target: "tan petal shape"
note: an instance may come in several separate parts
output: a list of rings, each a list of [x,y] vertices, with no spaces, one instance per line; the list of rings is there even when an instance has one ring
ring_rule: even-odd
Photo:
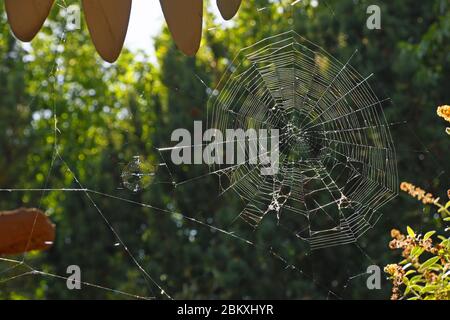
[[[217,5],[222,16],[225,20],[229,20],[233,18],[239,9],[239,8],[241,4],[242,0],[217,0]]]
[[[37,209],[30,209],[22,208],[12,211],[8,211],[0,212],[0,255],[14,255],[23,253],[34,250],[44,250],[50,248],[55,239],[55,227],[44,213]]]
[[[200,46],[202,33],[203,13],[203,0],[160,0],[161,6],[170,31],[175,42],[179,49],[188,56],[192,56],[196,54]]]
[[[27,42],[31,41],[39,31],[49,14],[54,1],[55,0],[5,0],[5,6],[9,23],[14,34],[19,40]]]
[[[83,7],[89,31],[94,44],[98,52],[103,59],[111,63],[117,60],[122,50],[128,28],[129,20],[131,12],[132,0],[83,0]]]

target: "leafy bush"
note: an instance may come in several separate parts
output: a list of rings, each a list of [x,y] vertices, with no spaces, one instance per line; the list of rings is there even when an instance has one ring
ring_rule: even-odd
[[[388,246],[393,250],[402,249],[403,260],[399,263],[386,265],[385,270],[393,284],[391,300],[403,299],[416,300],[450,300],[450,237],[439,235],[433,239],[437,231],[429,231],[424,235],[418,234],[411,228],[407,226],[407,235],[402,234],[401,232],[395,229],[391,231],[392,240]],[[399,189],[420,200],[424,204],[431,204],[436,206],[444,221],[450,221],[450,200],[444,205],[442,205],[439,198],[434,198],[432,194],[407,182],[402,182]],[[450,122],[450,106],[443,106],[438,108],[438,115]],[[444,232],[448,232],[450,228],[446,227]],[[450,133],[450,129],[447,127],[447,133]],[[450,199],[450,189],[447,193]]]
[[[430,300],[450,300],[450,237],[437,236],[440,242],[435,243],[432,238],[436,231],[427,232],[424,236],[417,234],[408,226],[408,236],[404,235],[397,230],[392,230],[391,234],[394,238],[390,243],[390,249],[403,249],[402,256],[405,258],[398,264],[390,264],[385,267],[385,272],[389,274],[389,278],[392,280],[393,286],[391,299],[396,300],[403,298],[411,300]]]

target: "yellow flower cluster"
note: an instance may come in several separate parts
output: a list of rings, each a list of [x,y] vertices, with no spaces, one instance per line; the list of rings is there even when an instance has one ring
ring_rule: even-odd
[[[444,105],[439,107],[438,106],[437,112],[438,116],[444,118],[446,121],[450,122],[450,106],[448,105]]]
[[[435,199],[431,193],[428,193],[424,190],[418,187],[417,187],[410,183],[406,182],[402,182],[400,186],[400,189],[421,201],[422,201],[423,204],[433,204],[438,200],[436,199]]]
[[[393,286],[391,300],[398,300],[401,296],[400,286],[402,285],[405,272],[401,265],[395,264],[388,264],[384,269],[385,272],[390,275],[391,280],[392,278]]]

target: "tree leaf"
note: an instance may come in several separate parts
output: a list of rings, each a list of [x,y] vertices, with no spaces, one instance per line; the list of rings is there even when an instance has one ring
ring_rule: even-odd
[[[428,285],[426,286],[422,289],[420,293],[422,294],[426,293],[433,292],[439,288],[439,286],[435,285]]]
[[[427,232],[424,236],[423,240],[427,240],[428,239],[436,233],[436,231],[431,231]]]
[[[419,271],[423,271],[427,269],[431,266],[435,264],[441,258],[438,256],[430,258],[426,261],[420,266]]]
[[[415,238],[415,233],[411,227],[407,226],[407,231],[408,235],[412,238]]]

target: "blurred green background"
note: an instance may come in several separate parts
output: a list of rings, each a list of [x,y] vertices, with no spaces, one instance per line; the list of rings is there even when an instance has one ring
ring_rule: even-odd
[[[294,7],[287,1],[252,0],[245,1],[231,28],[214,28],[216,16],[206,13],[202,46],[196,58],[187,58],[178,51],[166,28],[155,40],[157,62],[142,52],[124,51],[117,63],[109,66],[100,60],[92,44],[84,20],[80,30],[63,34],[64,21],[58,5],[54,7],[48,24],[30,46],[24,46],[11,35],[2,5],[0,12],[0,188],[78,188],[74,174],[83,187],[130,200],[128,202],[92,193],[90,200],[83,192],[0,192],[0,210],[7,210],[24,206],[43,208],[57,227],[57,240],[49,252],[27,254],[24,261],[34,268],[55,275],[66,276],[67,265],[79,265],[82,270],[82,281],[140,296],[167,298],[161,291],[132,261],[111,230],[116,230],[141,267],[172,297],[178,299],[272,298],[277,299],[388,299],[390,287],[383,279],[382,290],[367,290],[365,271],[370,264],[383,265],[398,258],[388,247],[390,229],[410,226],[419,231],[440,226],[431,209],[402,194],[382,209],[383,217],[357,244],[312,252],[297,239],[284,234],[270,218],[256,233],[240,220],[229,227],[241,204],[233,192],[218,198],[218,180],[212,176],[173,188],[171,184],[155,184],[136,194],[122,188],[121,173],[134,156],[141,156],[153,163],[161,162],[160,155],[155,148],[169,146],[171,132],[177,128],[192,128],[193,121],[206,118],[207,91],[200,77],[210,89],[215,87],[229,62],[240,50],[268,36],[292,29],[323,48],[342,61],[346,61],[356,49],[360,50],[351,63],[363,75],[376,73],[371,83],[380,99],[390,97],[393,102],[385,111],[397,149],[400,180],[414,183],[442,198],[449,186],[450,152],[444,124],[436,115],[436,106],[450,103],[450,4],[444,0],[417,1],[327,0],[314,7],[306,0]],[[82,290],[68,291],[65,280],[43,275],[20,276],[29,269],[0,260],[0,299],[120,299],[129,297],[114,291],[84,285]],[[176,212],[234,232],[254,242],[255,246],[167,212]],[[382,12],[382,30],[368,30],[366,8],[372,4],[380,5]],[[200,167],[171,168],[175,182],[199,176],[205,169]],[[287,262],[280,261],[272,252],[282,253]],[[55,146],[64,160],[54,157]],[[54,117],[58,128],[55,136]],[[152,204],[143,208],[139,203]],[[286,268],[293,263],[297,268]]]

